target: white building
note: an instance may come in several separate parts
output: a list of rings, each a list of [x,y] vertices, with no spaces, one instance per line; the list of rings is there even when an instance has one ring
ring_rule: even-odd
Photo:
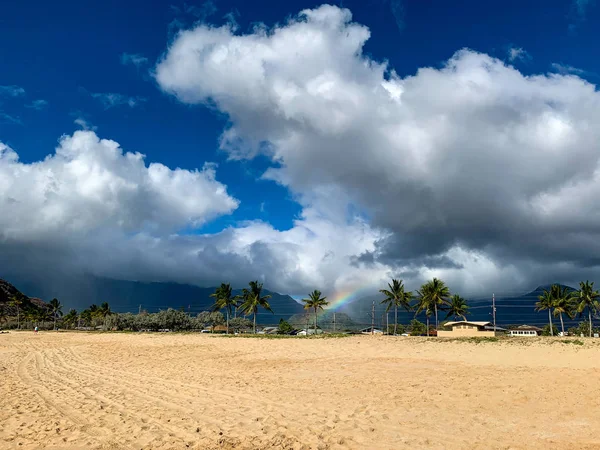
[[[522,325],[514,329],[509,330],[509,335],[519,337],[534,337],[540,335],[543,330],[540,328],[533,326],[526,325]]]

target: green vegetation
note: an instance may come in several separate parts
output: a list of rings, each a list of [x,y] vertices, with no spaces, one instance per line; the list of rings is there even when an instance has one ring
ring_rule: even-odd
[[[593,290],[594,282],[584,281],[586,282],[580,282],[580,290],[575,294],[574,299],[576,303],[576,310],[581,316],[587,309],[589,324],[589,337],[591,337],[593,329],[592,316],[597,314],[600,308],[600,304],[598,300],[600,294],[597,290]]]
[[[53,329],[56,330],[56,326],[57,316],[63,316],[62,308],[63,306],[59,301],[58,299],[54,298],[49,302],[49,304],[53,319]]]
[[[209,296],[216,298],[215,299],[215,303],[213,307],[213,311],[219,311],[222,309],[226,309],[226,324],[227,332],[229,335],[229,326],[230,316],[232,312],[233,308],[238,308],[238,303],[237,298],[233,296],[233,292],[230,284],[222,283],[215,291],[214,293]]]
[[[398,326],[398,307],[401,307],[410,312],[412,308],[410,303],[413,297],[412,292],[406,291],[402,280],[392,279],[392,284],[388,283],[388,289],[381,289],[379,292],[385,295],[385,299],[381,301],[382,304],[386,304],[386,314],[394,306],[394,330],[393,334],[396,335]]]
[[[545,336],[551,336],[558,335],[558,331],[556,326],[554,325],[550,326],[550,324],[548,324],[543,328],[542,335]]]
[[[449,303],[448,297],[451,295],[449,289],[442,280],[435,278],[432,280],[422,285],[418,292],[418,299],[416,307],[416,315],[422,312],[425,312],[427,323],[427,334],[429,337],[429,320],[431,315],[434,314],[435,316],[436,331],[439,325],[438,316],[438,310],[444,310],[448,307]]]
[[[244,288],[241,296],[242,302],[240,306],[241,311],[246,315],[253,314],[253,332],[256,333],[256,316],[259,306],[272,313],[273,312],[268,302],[272,295],[262,295],[263,284],[256,281],[252,281],[249,283],[250,289]]]
[[[15,308],[17,313],[17,329],[20,329],[20,309],[24,302],[24,295],[19,292],[13,296],[9,305]]]
[[[294,330],[294,327],[288,322],[281,318],[278,327],[278,334],[283,335],[287,335],[291,334]]]
[[[426,332],[428,335],[428,326],[427,326],[421,322],[415,319],[413,319],[410,324],[409,327],[411,337],[412,336],[420,336],[425,334]]]
[[[321,297],[321,293],[319,290],[315,290],[309,294],[309,298],[302,300],[305,309],[314,309],[315,317],[315,334],[317,334],[318,322],[318,311],[320,310],[322,311],[324,306],[326,306],[330,303],[326,301],[326,297]]]
[[[553,330],[554,328],[552,324],[552,314],[551,314],[554,303],[554,299],[552,289],[550,291],[544,290],[543,294],[538,297],[539,301],[535,305],[535,310],[538,311],[548,310],[549,324],[550,335],[553,336]]]
[[[467,320],[465,315],[469,314],[469,307],[465,299],[458,295],[459,294],[455,294],[450,298],[450,302],[448,304],[448,312],[445,318],[454,317],[454,318],[461,317],[465,321]]]

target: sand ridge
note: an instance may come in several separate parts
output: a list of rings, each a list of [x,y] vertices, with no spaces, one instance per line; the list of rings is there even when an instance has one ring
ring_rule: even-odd
[[[0,337],[0,449],[62,448],[67,449],[377,449],[428,448],[451,449],[600,448],[600,345],[589,339],[581,346],[554,340],[519,340],[481,343],[414,338],[361,336],[339,339],[288,339],[280,340],[229,338],[195,334],[65,333],[14,332]]]

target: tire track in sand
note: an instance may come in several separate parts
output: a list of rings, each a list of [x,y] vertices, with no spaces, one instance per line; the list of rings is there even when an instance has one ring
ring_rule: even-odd
[[[179,427],[164,423],[147,414],[138,411],[143,408],[132,408],[122,402],[122,399],[127,399],[129,394],[121,387],[114,383],[106,383],[98,376],[82,376],[78,370],[63,366],[54,362],[52,357],[57,355],[57,350],[42,353],[45,368],[44,372],[48,375],[47,381],[55,385],[68,384],[69,390],[81,394],[91,404],[87,410],[96,411],[94,415],[97,421],[103,424],[105,428],[111,429],[111,421],[122,421],[127,418],[129,442],[133,449],[140,446],[133,446],[140,441],[139,436],[148,431],[156,431],[157,427],[161,431],[160,435],[191,445],[200,437]],[[111,387],[101,394],[98,389]],[[152,425],[155,430],[150,430]],[[97,413],[100,409],[103,413]]]

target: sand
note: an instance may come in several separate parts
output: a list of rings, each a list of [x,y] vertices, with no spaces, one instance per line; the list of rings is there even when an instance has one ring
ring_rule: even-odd
[[[206,335],[55,333],[14,332],[0,335],[0,449],[280,449],[563,449],[600,448],[600,344],[584,339],[584,345],[564,344],[560,339],[477,343],[406,338],[361,336],[339,339],[293,339],[277,340],[215,337]]]

